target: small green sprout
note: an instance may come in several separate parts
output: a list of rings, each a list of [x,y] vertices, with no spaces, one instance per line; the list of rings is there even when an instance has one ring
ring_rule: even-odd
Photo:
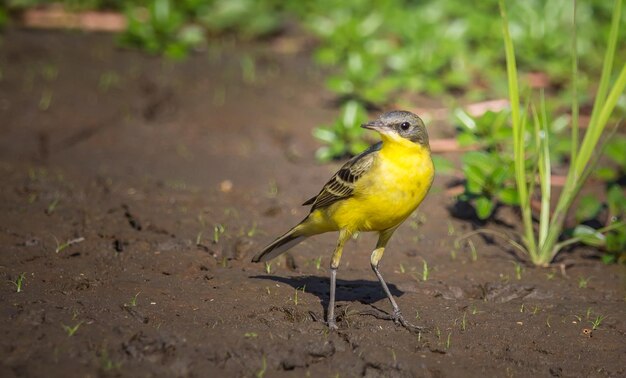
[[[316,270],[320,270],[322,261],[322,256],[320,256],[315,259],[314,258],[314,262],[316,269]]]
[[[523,268],[521,264],[517,262],[513,262],[515,271],[515,275],[517,280],[521,280],[522,278]]]
[[[100,362],[101,366],[104,371],[109,371],[114,369],[118,369],[123,365],[119,362],[114,362],[110,357],[107,350],[103,347],[100,353]]]
[[[52,102],[53,96],[53,92],[49,89],[44,89],[43,91],[38,105],[40,110],[45,111],[49,109]]]
[[[57,254],[63,250],[74,244],[77,244],[82,242],[86,239],[84,237],[80,237],[73,239],[67,241],[61,244],[59,243],[58,238],[57,240],[54,236],[57,246],[54,253],[58,253]]]
[[[196,237],[196,241],[195,242],[196,246],[200,246],[201,245],[203,232],[201,231],[199,232],[198,233]]]
[[[467,313],[465,312],[464,311],[463,316],[461,322],[461,327],[462,331],[465,331],[466,329],[467,324],[466,317]]]
[[[272,179],[271,181],[270,179],[268,190],[268,197],[273,198],[277,196],[279,191],[278,186],[276,181]]]
[[[213,242],[215,244],[217,244],[219,241],[221,235],[225,232],[225,227],[221,224],[219,224],[215,226],[214,225]]]
[[[452,222],[448,220],[447,224],[448,226],[448,236],[453,236],[455,233],[456,232],[454,226]]]
[[[70,337],[71,337],[76,333],[80,326],[83,322],[81,321],[74,326],[72,327],[66,325],[62,325],[63,329],[65,330],[69,338]]]
[[[9,281],[14,284],[16,288],[16,292],[19,293],[23,290],[22,289],[25,279],[25,273],[21,273],[17,278],[15,281]]]
[[[247,84],[253,84],[257,81],[256,68],[256,63],[253,57],[247,55],[242,57],[240,61],[241,68],[243,81]]]
[[[271,267],[272,263],[267,261],[263,263],[265,264],[264,265],[266,274],[271,274]]]
[[[299,302],[298,291],[302,291],[302,293],[305,293],[306,285],[300,288],[296,288],[295,291],[295,293],[293,299],[294,304],[297,306]]]
[[[607,316],[598,315],[591,323],[592,325],[592,330],[597,330],[603,321]]]
[[[137,292],[131,299],[129,303],[129,307],[135,307],[137,306],[137,302],[138,296],[140,293],[141,292]]]
[[[248,237],[252,237],[255,236],[258,230],[257,229],[257,223],[255,222],[253,222],[252,227],[247,231],[247,235]]]
[[[51,215],[56,209],[57,208],[60,201],[59,197],[57,196],[48,206],[45,211],[45,212],[47,215]]]
[[[244,335],[244,337],[249,338],[254,338],[258,337],[258,334],[254,332],[246,332]]]
[[[427,281],[429,277],[429,268],[426,260],[423,260],[423,270],[422,277],[423,281]]]
[[[256,372],[256,377],[259,378],[263,378],[267,368],[267,364],[265,356],[262,356],[261,367],[261,369],[260,370]]]
[[[468,238],[468,245],[470,246],[471,256],[471,261],[475,262],[476,260],[477,262],[478,256],[477,251],[472,240],[469,240]]]
[[[451,332],[450,332],[447,337],[446,344],[446,349],[449,349],[451,344]]]
[[[399,266],[400,272],[404,274],[405,272],[405,268],[403,264],[401,262]]]
[[[586,288],[588,287],[588,283],[591,278],[592,277],[587,277],[587,278],[580,276],[578,282],[578,287],[581,288]]]

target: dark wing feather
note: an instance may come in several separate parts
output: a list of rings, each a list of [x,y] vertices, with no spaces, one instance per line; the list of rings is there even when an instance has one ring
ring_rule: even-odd
[[[338,201],[352,196],[355,184],[371,167],[377,153],[381,148],[383,142],[379,142],[348,161],[340,169],[325,185],[318,195],[306,201],[303,205],[313,205],[311,211],[320,208],[328,206]]]

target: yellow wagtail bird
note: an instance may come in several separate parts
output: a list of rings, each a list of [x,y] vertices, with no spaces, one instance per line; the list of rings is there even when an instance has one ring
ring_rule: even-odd
[[[344,245],[354,232],[375,231],[379,234],[378,242],[370,258],[371,266],[393,307],[392,320],[406,327],[412,326],[403,317],[378,268],[386,246],[393,233],[420,204],[431,187],[434,175],[434,168],[431,157],[428,135],[423,121],[413,113],[405,111],[391,111],[380,116],[377,120],[361,125],[367,129],[377,131],[383,140],[351,159],[334,175],[317,195],[302,205],[312,205],[311,211],[305,219],[265,248],[253,258],[253,262],[267,261],[278,256],[310,236],[331,231],[339,231],[339,238],[330,263],[330,297],[327,313],[327,323],[330,329],[337,329],[334,315],[336,276]]]

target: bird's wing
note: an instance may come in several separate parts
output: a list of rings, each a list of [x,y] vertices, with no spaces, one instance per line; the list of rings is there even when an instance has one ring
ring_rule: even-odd
[[[379,142],[358,155],[351,159],[343,165],[324,186],[318,195],[306,201],[303,205],[313,205],[311,211],[320,208],[328,206],[340,200],[348,198],[353,194],[355,184],[365,173],[369,171],[378,152],[381,148],[383,142]]]

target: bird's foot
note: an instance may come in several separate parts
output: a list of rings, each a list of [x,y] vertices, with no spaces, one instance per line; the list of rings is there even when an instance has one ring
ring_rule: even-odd
[[[316,314],[314,312],[310,311],[309,313],[311,317],[314,322],[319,322],[324,324],[327,325],[330,331],[338,330],[338,327],[335,320],[334,319],[327,321],[325,321]]]
[[[330,331],[333,331],[338,330],[338,327],[335,321],[336,320],[330,320],[326,323]]]
[[[379,310],[375,308],[371,309],[364,310],[359,313],[362,315],[369,315],[374,317],[378,319],[387,320],[392,320],[396,325],[401,325],[408,330],[412,332],[416,332],[420,331],[424,329],[424,327],[419,326],[411,324],[410,322],[406,321],[399,310],[394,310],[392,315]]]
[[[416,331],[420,331],[424,329],[424,327],[418,326],[406,321],[399,310],[394,310],[392,318],[395,324],[397,324],[401,325],[408,330],[411,331],[415,332]]]

